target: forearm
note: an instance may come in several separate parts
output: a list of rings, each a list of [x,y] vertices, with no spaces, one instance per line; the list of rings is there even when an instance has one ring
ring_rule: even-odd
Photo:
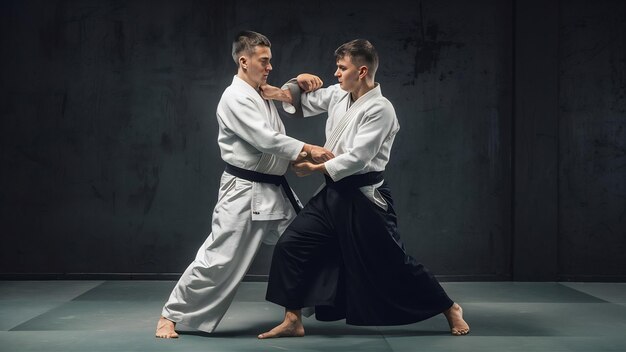
[[[303,149],[304,142],[280,133],[272,133],[274,134],[262,135],[250,135],[245,137],[241,136],[245,141],[261,152],[275,155],[282,158],[292,161],[296,160]]]
[[[348,176],[355,174],[364,169],[372,157],[363,155],[365,153],[356,153],[352,152],[340,155],[333,159],[325,162],[325,168],[326,172],[334,181],[338,181]]]
[[[315,164],[313,171],[328,175],[328,173],[325,166],[325,163],[320,163],[322,164]]]
[[[260,85],[260,90],[261,96],[265,99],[270,100],[274,100],[282,102],[286,104],[293,104],[292,93],[288,87],[279,88],[272,86],[268,84]]]
[[[280,89],[288,90],[291,96],[291,102],[285,102],[282,104],[285,111],[295,117],[305,117],[314,116],[328,111],[330,102],[337,89],[339,89],[338,85],[327,88],[321,88],[314,91],[306,92],[298,85],[296,79],[292,79],[284,84]]]
[[[279,93],[274,99],[285,103],[292,104],[293,104],[293,100],[292,95],[289,89],[280,89]]]

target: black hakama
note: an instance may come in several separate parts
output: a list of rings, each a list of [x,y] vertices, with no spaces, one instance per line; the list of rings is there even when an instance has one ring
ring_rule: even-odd
[[[345,319],[348,325],[400,325],[421,321],[441,313],[451,307],[453,303],[433,275],[424,267],[407,254],[398,234],[396,217],[390,192],[386,182],[378,190],[388,204],[387,211],[377,206],[362,193],[358,187],[382,181],[382,173],[370,173],[362,175],[354,175],[335,183],[327,177],[327,185],[312,198],[280,238],[273,253],[266,299],[289,309],[298,309],[315,306],[316,318],[323,321]]]

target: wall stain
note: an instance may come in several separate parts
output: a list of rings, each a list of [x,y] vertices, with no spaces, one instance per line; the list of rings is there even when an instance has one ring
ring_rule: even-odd
[[[404,83],[404,85],[414,85],[416,80],[420,74],[430,73],[436,68],[439,61],[442,48],[449,47],[461,48],[466,44],[449,41],[440,40],[440,37],[445,36],[445,32],[441,31],[436,23],[425,23],[422,2],[420,2],[419,9],[419,21],[413,21],[410,31],[412,35],[402,39],[403,43],[403,47],[406,51],[411,47],[415,47],[415,52],[413,60],[413,65],[412,80]],[[439,79],[442,80],[446,77],[442,75]]]
[[[109,209],[113,215],[115,212],[115,205],[116,193],[115,191],[111,191],[110,196],[105,196],[95,185],[91,184],[91,188],[93,193],[96,198],[97,199],[101,200]]]
[[[161,136],[161,140],[160,145],[162,150],[167,153],[171,154],[173,150],[173,145],[171,137],[166,133],[164,131]]]
[[[143,169],[143,183],[135,193],[128,196],[127,204],[130,206],[143,207],[143,214],[146,215],[150,210],[152,206],[159,183],[159,178],[160,172],[158,166],[153,166],[150,171]]]

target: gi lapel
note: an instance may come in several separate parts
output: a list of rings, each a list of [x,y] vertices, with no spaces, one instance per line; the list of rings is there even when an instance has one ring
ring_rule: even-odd
[[[285,134],[285,129],[281,119],[278,117],[278,113],[273,103],[273,102],[262,99],[267,111],[267,120],[269,124],[275,131]],[[263,153],[255,169],[256,171],[261,172],[268,172],[271,166],[275,164],[274,159],[278,158],[274,154]]]
[[[270,109],[267,105],[265,101],[261,96],[259,92],[243,80],[236,76],[235,75],[234,81],[237,85],[245,94],[253,99],[258,107],[260,112],[265,114],[267,120],[269,121],[270,113],[271,115]]]
[[[356,114],[359,110],[367,101],[376,96],[380,95],[380,88],[378,84],[376,84],[376,87],[365,94],[355,101],[351,106],[344,114],[340,119],[333,131],[331,133],[324,146],[324,148],[332,151],[336,147],[339,140],[341,136]],[[349,97],[350,92],[344,97]],[[343,97],[340,102],[344,100]]]
[[[234,82],[241,88],[242,92],[253,99],[258,108],[259,113],[263,115],[269,126],[276,131],[284,134],[284,126],[278,117],[278,113],[272,102],[269,102],[262,98],[259,92],[235,75]],[[271,154],[263,153],[260,158],[254,170],[258,172],[267,172],[273,163],[273,159],[275,156]]]

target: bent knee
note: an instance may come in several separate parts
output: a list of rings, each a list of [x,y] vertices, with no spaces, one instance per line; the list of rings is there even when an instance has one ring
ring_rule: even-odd
[[[274,247],[279,248],[287,247],[292,243],[294,242],[294,232],[289,229],[287,229],[280,237],[276,243]]]
[[[300,237],[298,233],[288,228],[277,241],[274,251],[289,252],[291,249],[296,248],[301,245],[301,241],[298,238]]]

